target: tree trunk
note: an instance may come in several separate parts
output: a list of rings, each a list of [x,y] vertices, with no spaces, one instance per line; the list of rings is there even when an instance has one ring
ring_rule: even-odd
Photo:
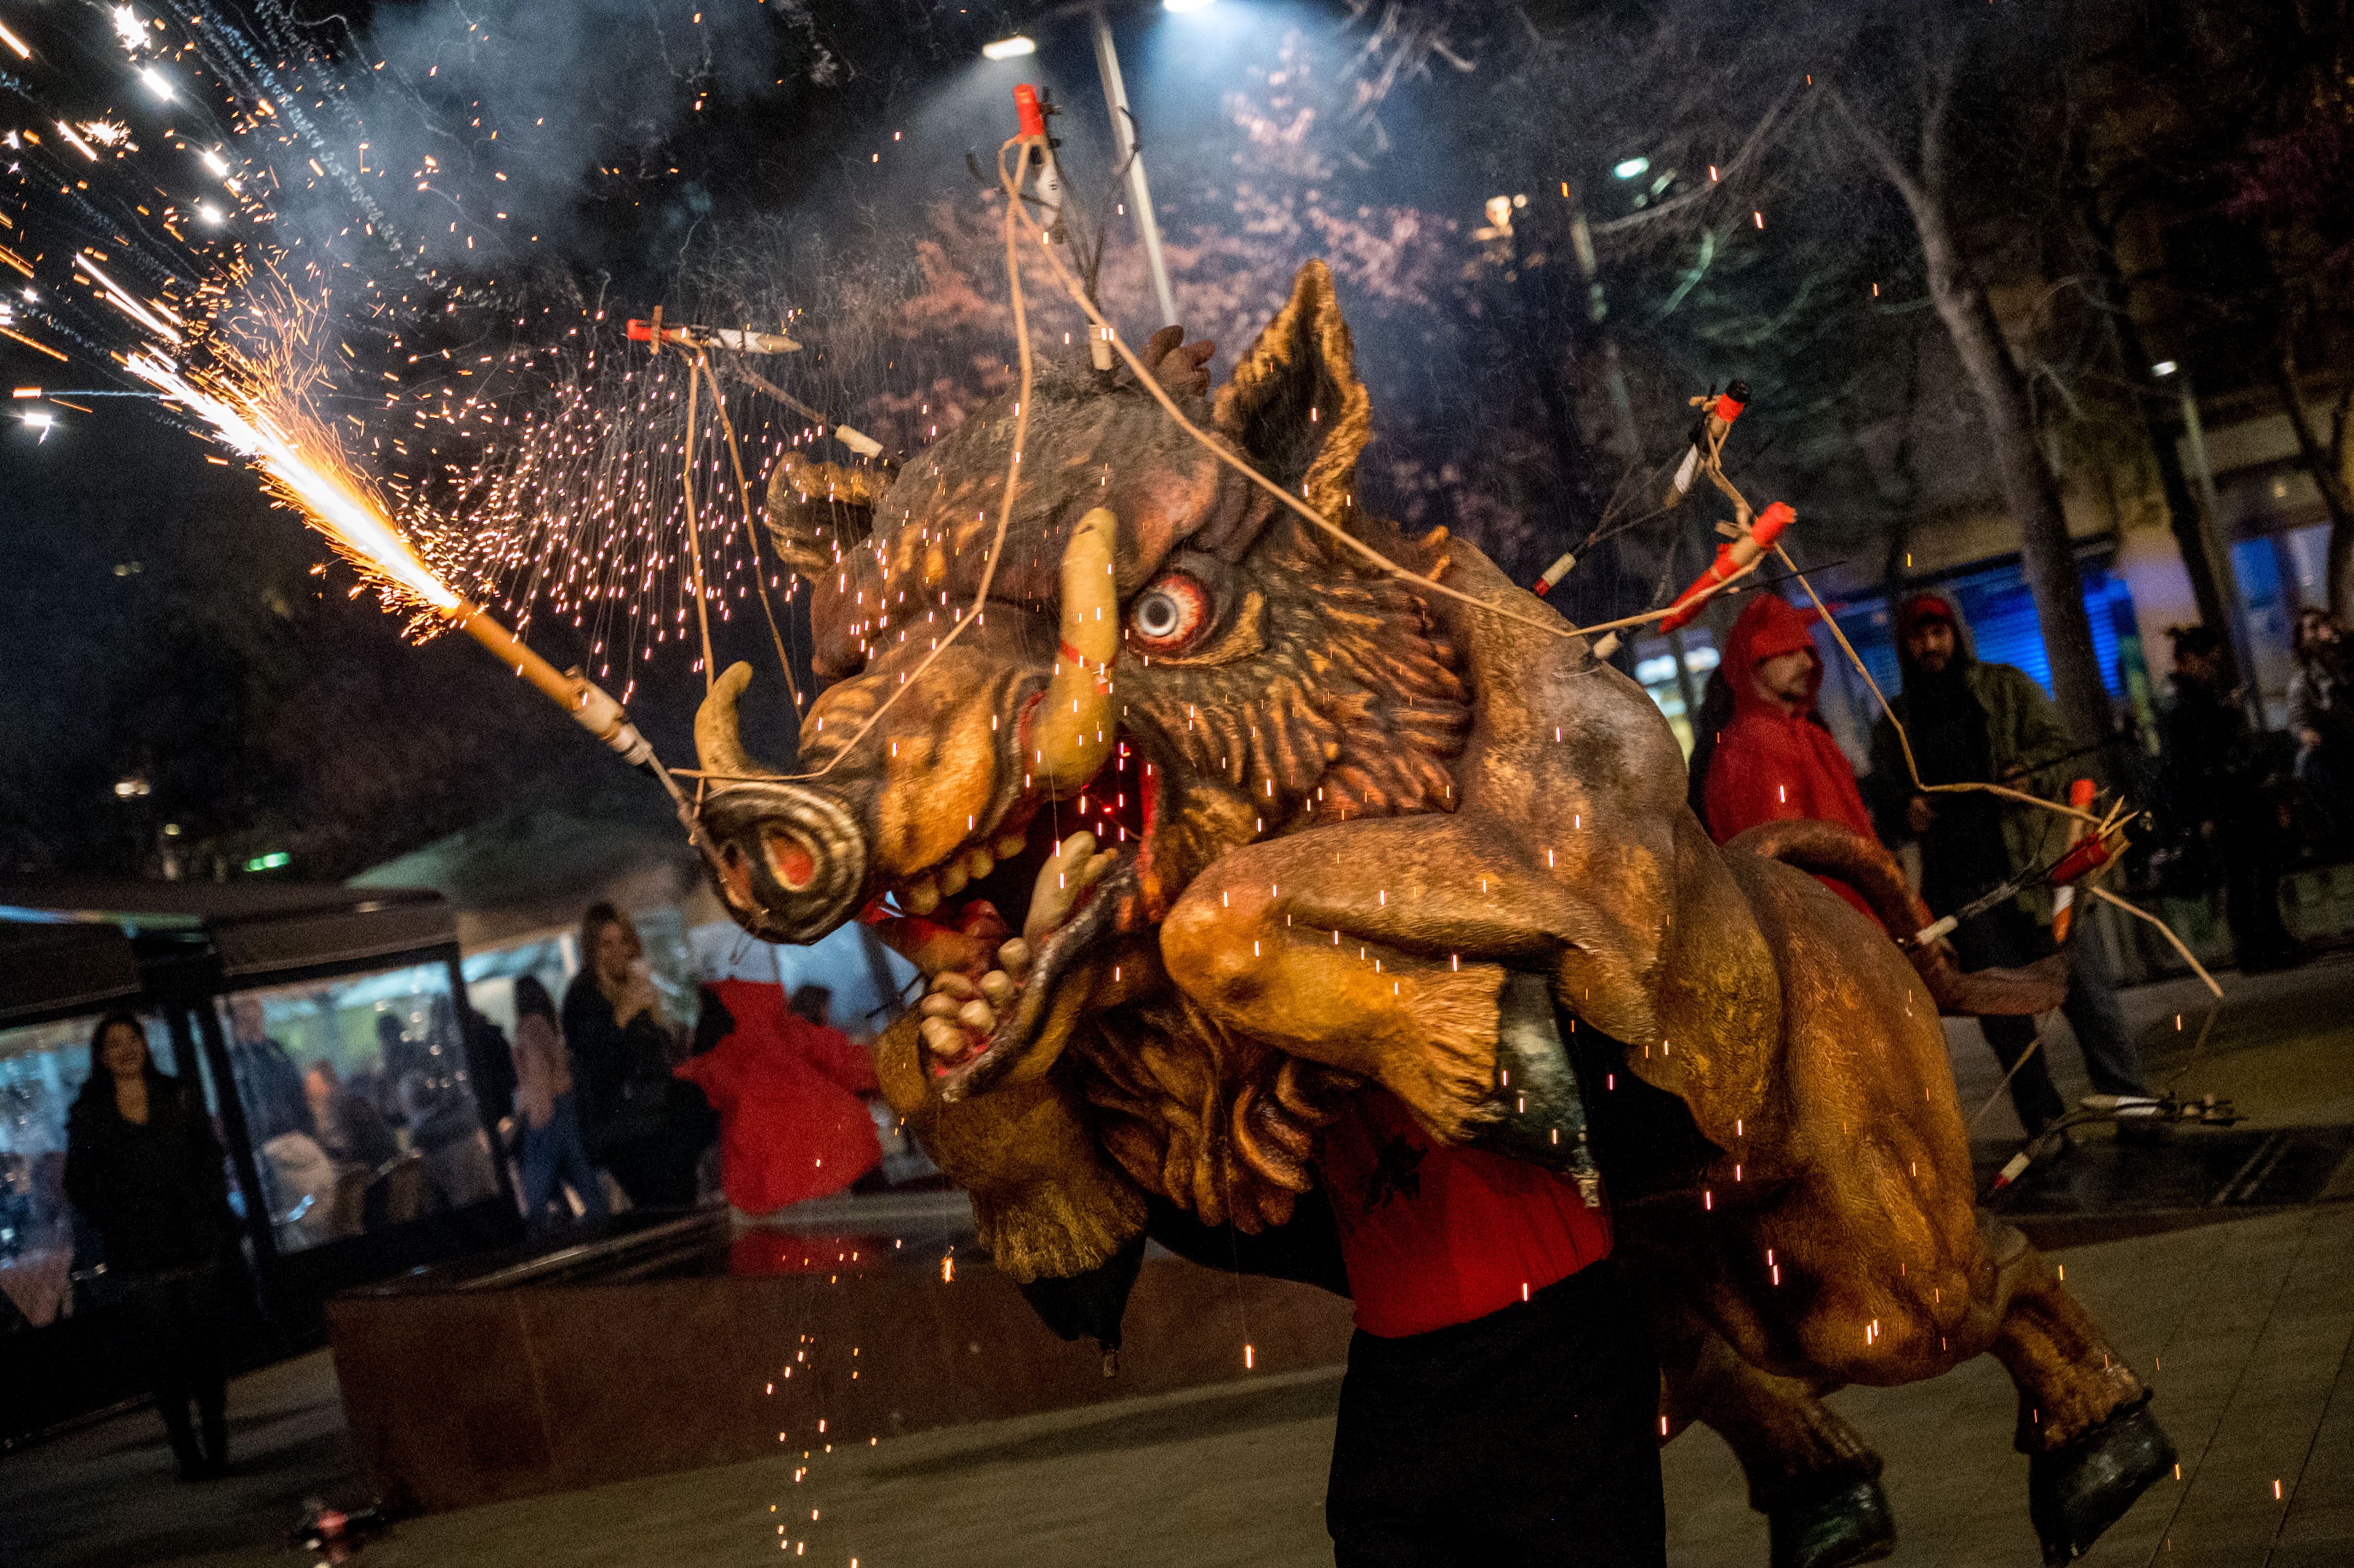
[[[2062,720],[2083,743],[2105,742],[2115,733],[2111,710],[2102,681],[2058,486],[2036,438],[2024,376],[2012,358],[1983,286],[1954,232],[1945,196],[1945,108],[1952,59],[1923,118],[1920,170],[1917,175],[1840,99],[1833,101],[1908,207],[1922,247],[1932,302],[1954,343],[1983,411],[2007,509],[2020,531],[2024,573],[2035,603]]]
[[[2348,439],[2349,417],[2354,417],[2354,382],[2341,394],[2333,422],[2331,440],[2326,450],[2313,429],[2297,388],[2295,359],[2285,351],[2275,370],[2275,387],[2296,440],[2301,460],[2316,482],[2331,522],[2326,556],[2326,586],[2328,609],[2333,619],[2342,627],[2354,605],[2354,483],[2349,483]]]

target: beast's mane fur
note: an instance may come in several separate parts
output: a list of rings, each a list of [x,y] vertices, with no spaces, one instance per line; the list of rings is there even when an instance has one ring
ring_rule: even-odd
[[[1472,723],[1472,694],[1460,654],[1413,590],[1287,515],[1275,521],[1246,560],[1253,583],[1268,591],[1265,650],[1233,665],[1140,670],[1125,681],[1130,732],[1150,729],[1184,797],[1159,831],[1154,861],[1195,874],[1263,821],[1278,836],[1339,821],[1453,810],[1458,802],[1449,763],[1460,755]],[[1356,1080],[1226,1031],[1176,991],[1098,1017],[1096,1038],[1079,1050],[1079,1090],[1101,1113],[1104,1144],[1135,1181],[1214,1224],[1233,1223],[1251,1232],[1286,1220],[1296,1194],[1309,1190],[1315,1137]],[[1443,534],[1424,540],[1432,572],[1444,571]],[[1159,903],[1172,901],[1182,886],[1162,886]]]

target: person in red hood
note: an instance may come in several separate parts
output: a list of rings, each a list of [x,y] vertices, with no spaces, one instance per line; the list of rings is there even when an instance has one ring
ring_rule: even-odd
[[[1802,612],[1770,592],[1759,592],[1740,614],[1727,641],[1720,669],[1732,694],[1733,717],[1716,734],[1702,788],[1705,826],[1719,844],[1762,822],[1789,819],[1814,819],[1841,823],[1877,842],[1872,819],[1863,802],[1851,766],[1815,711],[1824,670],[1809,630],[1820,616],[1811,609]],[[1824,877],[1826,885],[1869,915],[1863,900],[1843,884]]]
[[[721,1184],[732,1207],[757,1215],[843,1190],[882,1162],[881,1148],[864,1097],[880,1091],[870,1054],[834,1028],[803,1018],[790,1008],[780,984],[724,979],[706,985],[697,1038],[716,1043],[677,1065],[676,1074],[700,1086],[721,1120]]]

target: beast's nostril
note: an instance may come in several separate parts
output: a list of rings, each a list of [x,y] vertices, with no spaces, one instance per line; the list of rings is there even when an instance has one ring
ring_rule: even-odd
[[[762,835],[762,848],[771,871],[782,886],[790,892],[806,891],[816,881],[817,866],[815,858],[807,846],[790,835],[771,832]]]
[[[721,845],[716,870],[725,888],[739,906],[748,907],[753,903],[749,863],[738,845],[729,842]]]

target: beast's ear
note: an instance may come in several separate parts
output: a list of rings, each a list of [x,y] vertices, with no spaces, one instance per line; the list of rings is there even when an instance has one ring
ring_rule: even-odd
[[[1356,465],[1370,435],[1369,396],[1353,373],[1352,335],[1340,312],[1330,273],[1321,260],[1310,260],[1299,270],[1289,300],[1247,350],[1214,401],[1214,424],[1275,481],[1303,498],[1333,522],[1345,523],[1352,514]]]
[[[832,568],[844,549],[869,535],[875,508],[890,479],[882,470],[811,461],[788,451],[772,471],[766,503],[766,528],[784,565],[811,579]]]

